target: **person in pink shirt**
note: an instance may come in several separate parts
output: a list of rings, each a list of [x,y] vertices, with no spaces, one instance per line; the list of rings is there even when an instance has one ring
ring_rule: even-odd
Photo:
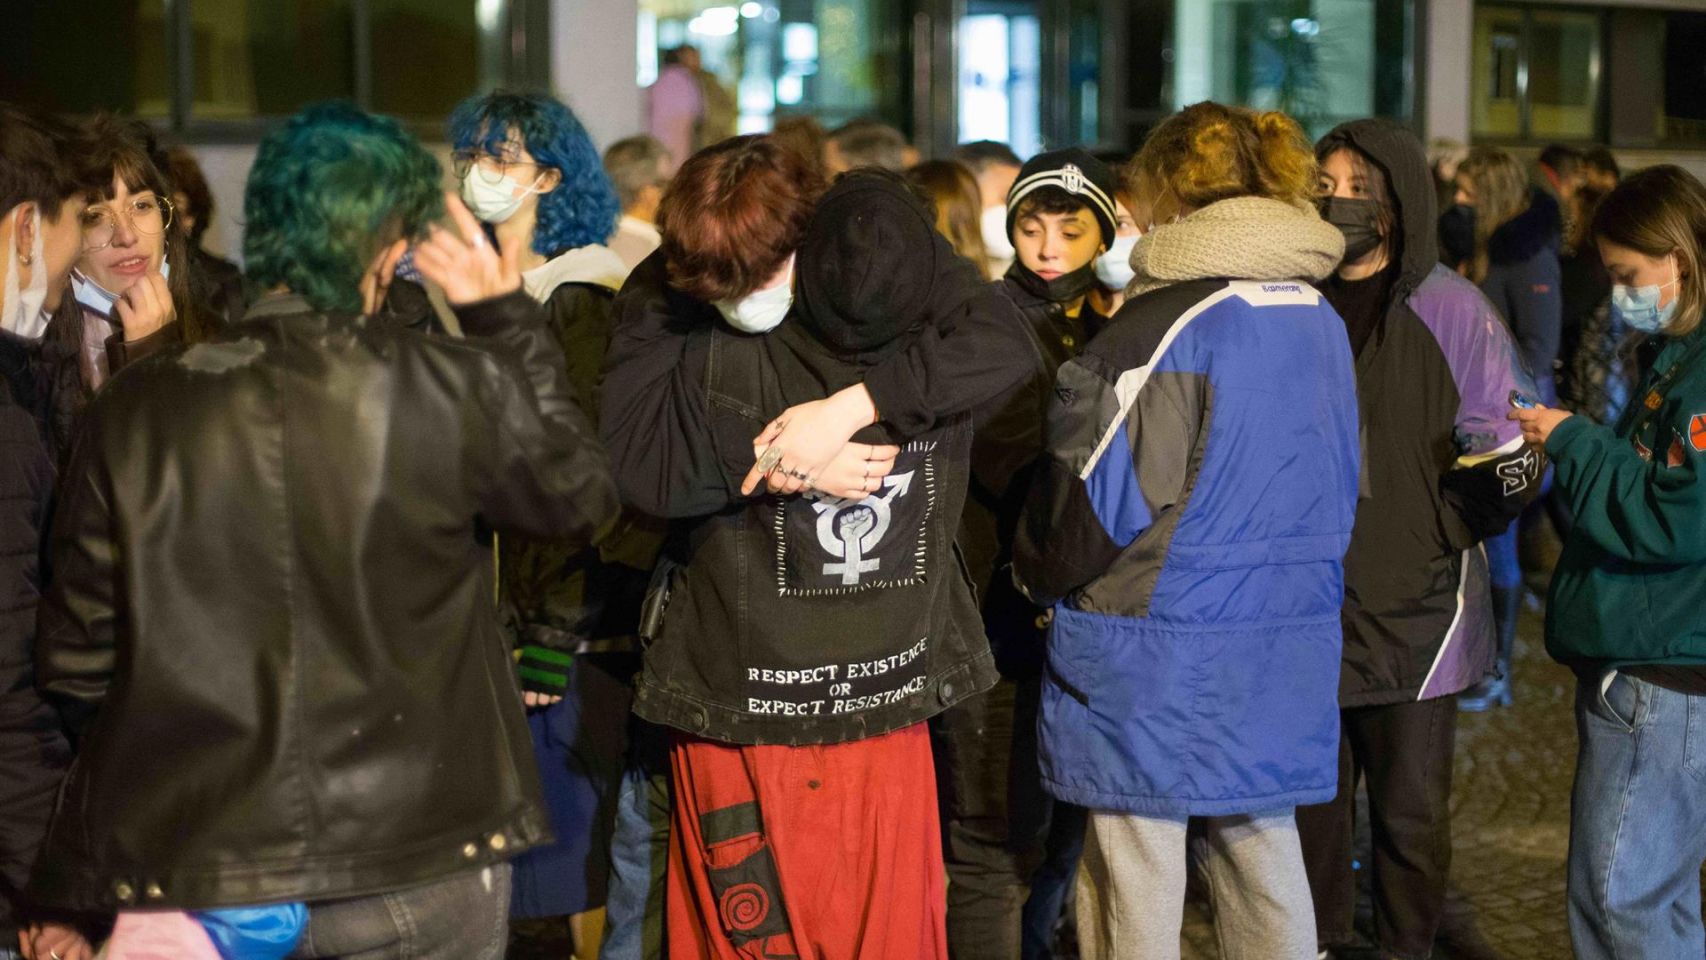
[[[694,152],[696,129],[705,112],[704,100],[695,68],[699,52],[690,47],[679,47],[666,52],[658,78],[647,91],[648,129],[652,136],[663,143],[673,157],[683,160]]]

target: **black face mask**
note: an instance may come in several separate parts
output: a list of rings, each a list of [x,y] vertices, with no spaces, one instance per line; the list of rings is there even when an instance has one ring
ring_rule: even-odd
[[[1379,247],[1383,239],[1378,229],[1379,209],[1374,201],[1366,199],[1352,199],[1333,197],[1324,200],[1322,213],[1325,220],[1341,231],[1346,240],[1344,263],[1358,262]]]
[[[1076,270],[1062,275],[1052,280],[1045,280],[1025,266],[1022,262],[1015,260],[1009,273],[1022,289],[1045,300],[1056,303],[1067,303],[1086,295],[1099,284],[1095,269],[1095,260]]]

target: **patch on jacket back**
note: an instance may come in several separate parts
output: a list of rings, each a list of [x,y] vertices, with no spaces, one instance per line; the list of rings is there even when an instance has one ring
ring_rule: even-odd
[[[930,535],[929,525],[936,498],[934,459],[935,441],[911,443],[902,448],[893,469],[876,492],[859,502],[818,494],[792,499],[775,513],[776,576],[780,596],[820,596],[923,583]]]

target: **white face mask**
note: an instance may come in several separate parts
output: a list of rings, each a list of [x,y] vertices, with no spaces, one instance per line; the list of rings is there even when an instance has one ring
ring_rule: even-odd
[[[21,288],[22,259],[16,248],[16,240],[21,224],[22,210],[14,214],[13,232],[8,243],[6,280],[3,295],[0,295],[0,327],[16,335],[29,339],[39,339],[45,331],[49,318],[43,308],[48,291],[47,274],[48,270],[44,255],[45,239],[43,225],[38,211],[35,215],[36,227],[30,255],[31,279],[28,289]]]
[[[1011,260],[1016,256],[1016,251],[1007,232],[1007,208],[1003,205],[985,208],[980,219],[980,229],[987,253],[991,259],[1002,260]]]
[[[74,270],[71,276],[73,294],[78,303],[104,317],[111,318],[113,314],[113,309],[121,294],[114,293],[78,270]],[[160,268],[162,279],[169,279],[170,271],[169,262],[163,255]]]
[[[751,334],[762,334],[774,329],[782,322],[791,307],[793,300],[793,257],[788,260],[786,277],[783,282],[770,288],[757,291],[737,301],[718,301],[714,305],[730,325],[743,332]]]
[[[1111,247],[1095,261],[1096,272],[1100,282],[1109,289],[1122,290],[1134,279],[1135,273],[1130,263],[1131,254],[1136,242],[1141,238],[1141,233],[1122,237],[1117,237]]]
[[[522,186],[517,181],[506,175],[495,184],[489,183],[473,168],[462,180],[461,197],[473,214],[480,220],[489,224],[498,224],[507,220],[515,214],[528,196],[536,192],[542,173],[517,196],[514,192]]]

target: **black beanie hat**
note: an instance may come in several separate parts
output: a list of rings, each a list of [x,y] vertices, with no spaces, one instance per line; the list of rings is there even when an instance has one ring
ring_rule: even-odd
[[[881,171],[860,169],[842,176],[821,199],[796,258],[796,318],[814,338],[837,353],[865,353],[889,344],[923,323],[930,310],[940,269],[954,253],[934,227],[934,218],[921,199],[898,176]]]
[[[1081,147],[1071,147],[1037,155],[1025,163],[1007,197],[1007,233],[1012,236],[1018,209],[1026,196],[1043,187],[1054,187],[1082,200],[1095,216],[1102,231],[1104,246],[1112,246],[1117,230],[1116,192],[1118,187],[1115,175],[1106,164]]]

